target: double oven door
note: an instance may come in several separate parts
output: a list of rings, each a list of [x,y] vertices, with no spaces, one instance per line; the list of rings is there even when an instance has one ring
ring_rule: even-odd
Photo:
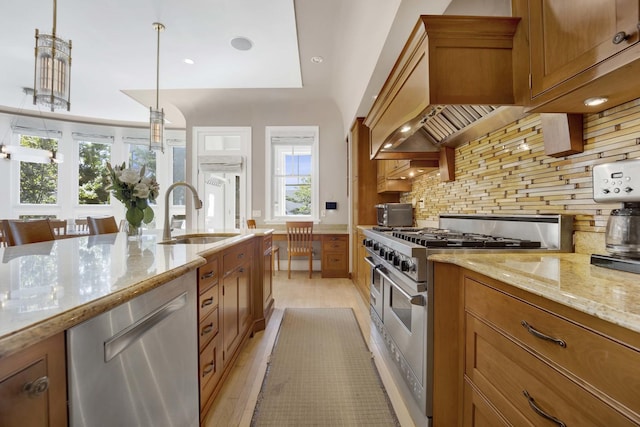
[[[385,342],[387,349],[400,372],[403,380],[424,413],[430,416],[430,410],[427,397],[427,384],[429,377],[427,373],[428,351],[427,331],[428,327],[428,301],[427,292],[417,292],[411,285],[410,279],[403,276],[391,268],[387,267],[382,259],[374,255],[368,257],[367,261],[371,266],[371,282],[370,295],[372,319]]]

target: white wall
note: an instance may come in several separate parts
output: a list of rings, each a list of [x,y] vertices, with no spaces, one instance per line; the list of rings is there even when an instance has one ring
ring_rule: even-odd
[[[266,203],[264,195],[265,189],[265,126],[290,126],[319,125],[320,143],[320,193],[319,198],[322,210],[326,201],[336,201],[339,208],[335,211],[328,211],[326,216],[321,218],[323,224],[348,224],[347,177],[347,146],[343,131],[343,125],[338,108],[332,101],[326,100],[305,101],[295,100],[286,101],[274,99],[265,91],[265,96],[242,100],[240,92],[233,90],[228,91],[222,90],[219,96],[208,103],[204,102],[197,105],[185,105],[182,110],[187,122],[187,141],[192,141],[191,128],[195,126],[250,126],[252,130],[252,210],[261,210],[264,216]],[[187,156],[191,157],[189,144]]]

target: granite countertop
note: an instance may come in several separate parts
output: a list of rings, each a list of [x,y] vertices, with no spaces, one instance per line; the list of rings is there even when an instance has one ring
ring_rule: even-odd
[[[553,254],[481,254],[463,254],[448,253],[430,255],[429,260],[454,264],[482,274],[537,295],[640,333],[640,275],[591,265],[590,255],[573,253]]]
[[[0,359],[12,353],[69,328],[193,270],[206,263],[204,257],[256,236],[271,233],[271,229],[242,230],[235,236],[216,243],[162,245],[162,230],[146,231],[138,241],[129,241],[124,233],[119,233],[71,238],[0,249]]]

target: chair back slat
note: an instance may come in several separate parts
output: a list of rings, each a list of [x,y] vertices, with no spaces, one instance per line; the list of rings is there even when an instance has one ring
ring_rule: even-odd
[[[312,250],[313,228],[313,222],[309,221],[300,221],[296,222],[286,222],[288,246],[290,252],[297,253],[306,253]]]
[[[116,222],[115,217],[110,216],[108,217],[87,217],[87,222],[89,229],[89,234],[92,235],[116,233],[119,231],[118,226]]]
[[[54,235],[64,235],[66,234],[67,226],[67,222],[66,220],[54,219],[50,219],[49,222]]]
[[[247,222],[247,228],[250,229],[255,229],[256,227],[256,221],[253,219],[247,219],[246,224]]]

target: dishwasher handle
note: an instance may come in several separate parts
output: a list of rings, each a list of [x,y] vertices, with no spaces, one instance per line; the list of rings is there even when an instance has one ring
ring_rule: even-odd
[[[185,306],[187,302],[187,293],[185,292],[178,296],[129,326],[119,332],[104,342],[104,361],[108,362],[115,357],[140,338],[144,334],[164,319]]]

